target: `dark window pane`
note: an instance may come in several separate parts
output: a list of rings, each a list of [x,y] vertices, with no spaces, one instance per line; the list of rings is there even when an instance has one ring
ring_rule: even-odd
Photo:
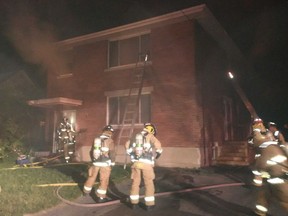
[[[119,65],[118,58],[118,41],[113,41],[109,43],[109,67],[117,66]]]
[[[116,97],[111,97],[113,98],[109,98],[109,123],[112,124],[118,124],[118,98]]]
[[[120,106],[119,107],[120,118],[120,122],[119,123],[121,124],[123,119],[125,106],[127,102],[128,97],[126,96],[124,97],[119,97]]]
[[[141,123],[150,122],[151,120],[151,104],[150,95],[148,94],[144,95],[142,95],[141,100],[141,111],[140,109],[141,115]]]
[[[146,54],[148,55],[148,59],[150,59],[150,34],[145,34],[147,35],[142,35],[140,38],[140,51],[142,55],[141,54],[141,59],[139,60],[143,61],[145,60],[145,56]]]
[[[138,61],[139,51],[139,37],[133,37],[135,38],[131,38],[119,41],[119,53],[120,65],[135,63]]]
[[[127,105],[128,96],[123,96],[125,97],[115,97],[109,98],[109,123],[112,124],[121,124],[123,119],[125,106]],[[135,114],[138,116],[132,116],[134,115],[132,114],[126,115],[126,120],[128,119],[132,119],[135,117],[135,123],[139,123],[150,122],[151,118],[151,105],[150,96],[148,93],[147,95],[143,95],[141,96],[139,104],[139,108]],[[133,97],[131,98],[136,100],[138,96],[130,96]]]

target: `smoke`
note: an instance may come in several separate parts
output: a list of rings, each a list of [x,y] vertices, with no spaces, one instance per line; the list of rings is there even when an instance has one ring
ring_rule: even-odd
[[[57,47],[55,43],[57,40],[56,32],[53,26],[47,22],[39,19],[39,14],[35,13],[35,6],[34,8],[26,2],[26,4],[17,5],[13,5],[13,7],[6,7],[7,11],[7,20],[5,28],[5,33],[8,38],[11,42],[17,51],[25,61],[30,63],[39,65],[43,68],[45,72],[51,72],[57,75],[69,73],[69,71],[63,54]]]

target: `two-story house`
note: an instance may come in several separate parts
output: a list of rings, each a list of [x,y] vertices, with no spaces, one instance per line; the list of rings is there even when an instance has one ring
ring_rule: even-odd
[[[138,114],[135,124],[135,130],[143,128],[143,122],[151,122],[156,125],[158,132],[157,136],[161,142],[164,150],[163,155],[156,163],[160,166],[185,167],[198,167],[211,165],[217,154],[214,149],[228,141],[240,141],[245,140],[249,131],[249,115],[242,102],[236,93],[226,75],[229,66],[239,71],[249,69],[245,60],[232,40],[205,5],[197,6],[136,22],[57,42],[60,49],[66,54],[66,69],[57,71],[47,71],[48,80],[47,91],[47,98],[29,101],[30,105],[46,108],[46,141],[52,152],[56,152],[57,146],[55,139],[55,128],[63,116],[69,117],[78,132],[76,148],[76,153],[78,161],[89,161],[89,151],[95,137],[106,124],[111,124],[116,130],[115,139],[119,133],[126,100],[129,94],[130,77],[134,70],[141,68],[146,71],[137,110]],[[121,147],[117,149],[117,162],[124,163],[125,157],[123,143],[119,143]],[[138,95],[136,90],[133,94]]]

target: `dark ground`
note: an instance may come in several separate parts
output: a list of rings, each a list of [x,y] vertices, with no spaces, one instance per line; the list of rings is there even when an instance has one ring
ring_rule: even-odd
[[[115,204],[108,205],[101,207],[96,205],[92,197],[80,197],[73,203],[68,204],[64,202],[58,206],[51,209],[34,214],[26,214],[25,216],[86,216],[90,216],[94,215],[101,216],[113,216],[117,215],[126,216],[140,216],[144,215],[159,216],[242,216],[252,216],[252,212],[254,204],[254,199],[253,192],[254,188],[251,184],[252,176],[250,170],[246,167],[216,167],[204,169],[189,169],[163,168],[155,167],[156,179],[155,178],[156,193],[156,208],[148,212],[140,207],[138,209],[132,210],[124,203],[119,202]],[[116,184],[110,183],[110,197],[128,197],[131,182],[129,179]],[[283,211],[276,201],[272,199],[268,216],[288,216]],[[182,191],[181,193],[175,193],[163,194],[164,191]],[[218,185],[217,187],[211,188],[204,188],[210,185]],[[194,188],[190,192],[183,192],[187,188]],[[237,185],[231,185],[234,183],[240,183]],[[143,187],[140,189],[143,195]],[[201,190],[194,189],[201,187]]]

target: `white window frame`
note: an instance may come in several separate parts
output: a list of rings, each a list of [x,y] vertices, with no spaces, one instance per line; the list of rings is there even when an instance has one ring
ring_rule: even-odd
[[[112,97],[122,97],[129,96],[129,89],[127,89],[123,90],[109,91],[105,92],[105,96],[107,97],[106,108],[106,123],[109,124],[110,124],[109,113],[109,108],[110,104],[109,103],[109,99]],[[152,91],[153,91],[153,87],[143,87],[142,90],[141,95],[143,95],[147,94],[151,95]],[[119,124],[112,124],[113,127],[117,129],[118,128],[120,127],[122,122],[119,121]],[[135,123],[135,126],[138,126],[143,125],[142,122],[140,123]],[[141,106],[139,106],[139,114],[141,117]],[[133,95],[133,96],[137,95],[136,93],[131,95]],[[141,104],[141,101],[140,102]]]
[[[126,64],[122,64],[118,62],[118,65],[112,66],[110,66],[110,43],[112,42],[124,40],[137,37],[139,38],[144,35],[149,34],[150,36],[151,30],[147,31],[140,32],[136,34],[131,34],[118,37],[114,38],[111,38],[108,42],[108,53],[107,60],[108,58],[107,65],[107,69],[109,70],[121,67],[125,68],[129,67],[128,68],[135,66],[136,63],[141,62],[145,62],[143,61],[145,60],[141,61],[141,57],[138,56],[138,62],[133,62]],[[141,42],[142,41],[138,40],[138,49],[139,47],[138,53],[140,53],[142,51]],[[119,57],[119,49],[118,51],[118,59]],[[149,63],[150,61],[150,56],[148,59]],[[144,52],[143,55],[145,55]]]

